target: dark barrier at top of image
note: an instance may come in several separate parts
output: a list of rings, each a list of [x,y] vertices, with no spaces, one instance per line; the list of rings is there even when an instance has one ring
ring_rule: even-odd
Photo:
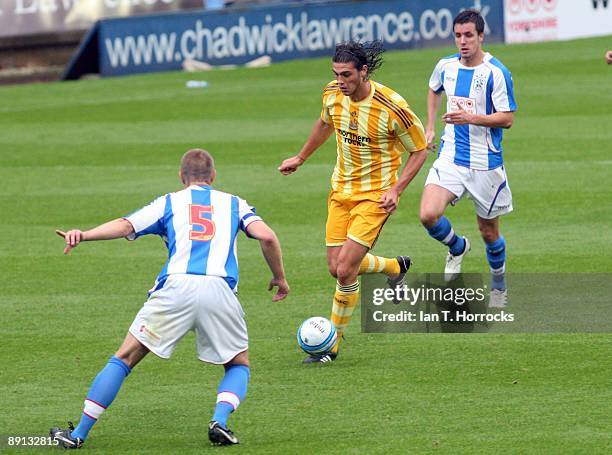
[[[405,286],[389,290],[384,274],[363,275],[361,290],[361,326],[364,333],[433,333],[472,332],[567,333],[612,332],[612,273],[547,274],[543,273],[519,273],[507,275],[508,302],[505,308],[489,308],[490,275],[463,274],[446,284],[444,274],[407,274]]]
[[[188,13],[155,15],[103,20],[98,22],[95,37],[90,35],[90,40],[97,39],[97,46],[90,46],[84,41],[79,52],[65,72],[64,79],[80,78],[80,73],[71,68],[77,68],[81,59],[91,58],[92,49],[96,48],[100,74],[105,76],[176,70],[180,69],[185,60],[203,61],[211,65],[243,64],[263,56],[269,56],[275,61],[329,55],[336,43],[350,39],[366,41],[380,38],[388,49],[403,49],[451,45],[453,17],[462,9],[479,6],[487,23],[486,32],[488,42],[504,42],[503,0],[425,0],[408,2],[400,0],[371,1],[345,1],[329,3],[309,2],[242,9],[229,9]]]

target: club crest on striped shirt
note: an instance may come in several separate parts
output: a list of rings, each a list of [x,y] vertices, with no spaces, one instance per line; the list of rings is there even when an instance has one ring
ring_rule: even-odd
[[[358,130],[358,112],[356,111],[351,111],[350,114],[351,118],[349,124],[349,129],[354,130]]]
[[[487,77],[484,74],[480,74],[475,76],[474,87],[475,92],[479,92],[483,90],[485,86],[487,81]]]

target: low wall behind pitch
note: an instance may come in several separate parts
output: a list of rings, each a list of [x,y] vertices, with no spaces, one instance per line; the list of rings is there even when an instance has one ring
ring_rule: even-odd
[[[350,39],[367,40],[382,39],[387,49],[398,49],[428,47],[452,44],[452,18],[462,9],[475,6],[473,0],[426,0],[417,1],[391,0],[387,1],[360,1],[325,3],[312,2],[239,10],[234,9],[215,11],[143,16],[99,21],[97,25],[95,47],[98,53],[99,71],[103,76],[109,76],[180,69],[183,61],[187,59],[202,61],[212,65],[242,64],[265,55],[269,56],[275,61],[329,55],[336,43]],[[502,42],[504,38],[503,4],[501,0],[482,0],[478,2],[487,23],[487,42]]]

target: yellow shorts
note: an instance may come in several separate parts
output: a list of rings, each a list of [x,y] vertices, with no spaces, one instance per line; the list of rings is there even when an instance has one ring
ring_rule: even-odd
[[[326,226],[326,246],[341,246],[348,238],[368,248],[372,248],[378,237],[389,215],[386,211],[378,207],[383,191],[375,191],[351,195],[331,190],[328,200],[328,216]]]

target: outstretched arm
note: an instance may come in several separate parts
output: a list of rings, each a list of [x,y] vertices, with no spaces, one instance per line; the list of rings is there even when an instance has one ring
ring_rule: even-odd
[[[84,241],[107,240],[122,238],[134,233],[134,228],[130,222],[123,218],[119,218],[108,222],[86,231],[82,231],[77,229],[73,229],[65,232],[60,230],[56,230],[57,234],[65,239],[66,243],[64,254],[68,254],[70,250],[78,246],[80,242]]]
[[[269,284],[268,290],[272,290],[274,287],[278,287],[277,293],[273,296],[272,301],[278,301],[284,299],[290,291],[289,285],[286,280],[285,275],[280,244],[279,240],[273,230],[267,226],[265,222],[258,220],[249,224],[246,228],[247,233],[252,237],[260,241],[262,252],[271,271],[273,276]]]
[[[298,154],[283,161],[277,169],[284,175],[288,175],[296,171],[299,166],[300,166],[329,138],[333,131],[333,127],[319,118],[315,123],[307,140]]]

